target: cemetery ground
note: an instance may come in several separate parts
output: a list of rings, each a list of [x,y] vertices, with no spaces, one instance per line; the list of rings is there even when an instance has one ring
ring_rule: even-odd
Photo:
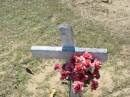
[[[38,59],[32,58],[30,47],[33,45],[41,45],[60,46],[60,33],[57,29],[58,25],[64,22],[67,22],[71,24],[74,30],[74,34],[77,46],[80,47],[85,47],[108,48],[108,61],[103,64],[101,71],[101,77],[99,87],[96,91],[91,92],[88,86],[83,96],[84,97],[130,97],[130,75],[129,77],[130,70],[130,26],[129,28],[130,21],[129,16],[130,18],[130,5],[129,7],[130,1],[128,0],[113,0],[111,4],[108,4],[97,0],[97,3],[93,0],[80,0],[80,2],[77,0],[0,0],[0,97],[50,97],[50,94],[56,89],[55,97],[68,97],[68,92],[67,85],[61,83],[59,79],[59,75],[53,69],[53,64],[58,63],[63,63],[65,60],[47,59]]]

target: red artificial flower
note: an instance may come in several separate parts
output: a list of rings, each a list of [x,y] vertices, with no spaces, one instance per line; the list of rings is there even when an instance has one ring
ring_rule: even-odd
[[[87,59],[92,59],[93,56],[91,56],[93,55],[87,52],[85,52],[84,54],[83,52],[83,57]]]
[[[61,64],[55,64],[54,67],[55,70],[61,70],[62,67]]]
[[[90,71],[85,74],[88,76],[88,80],[90,81],[94,78],[93,74],[90,73]]]
[[[79,93],[83,91],[83,87],[84,83],[79,81],[74,81],[74,83],[72,85],[72,89],[74,93]]]
[[[88,80],[88,76],[83,74],[75,74],[73,78],[74,81],[78,81],[85,82],[83,81]]]
[[[72,85],[72,89],[74,93],[78,93],[83,91],[84,82],[86,87],[88,85],[86,84],[91,84],[91,90],[96,90],[96,89],[98,86],[98,81],[97,81],[100,77],[99,69],[101,68],[101,62],[91,54],[87,52],[83,52],[85,53],[74,53],[74,54],[68,62],[62,65],[58,64],[57,63],[54,67],[54,69],[59,71],[61,75],[60,79],[63,80],[70,80],[74,82]]]
[[[96,90],[98,86],[98,81],[94,79],[91,81],[91,90]]]
[[[88,80],[88,75],[83,75],[82,79],[80,80],[83,82],[87,80]]]
[[[75,56],[75,63],[80,63],[82,60],[82,58],[77,56]]]
[[[70,62],[73,63],[77,63],[79,61],[78,58],[79,57],[81,56],[81,53],[74,53],[72,57],[70,58]]]
[[[95,63],[95,68],[98,69],[102,68],[101,67],[101,62],[99,60],[95,60],[94,65]]]
[[[78,73],[84,73],[84,69],[85,69],[84,65],[80,64],[76,64],[74,70]]]
[[[63,80],[67,79],[69,76],[70,72],[68,71],[61,71],[61,75],[60,79]]]
[[[64,70],[65,69],[67,71],[73,72],[74,68],[74,64],[70,63],[66,63],[65,66]]]
[[[85,74],[84,81],[87,80],[88,80],[88,75],[86,75]]]
[[[95,78],[98,79],[100,78],[100,76],[99,72],[95,74]]]
[[[81,78],[82,76],[78,74],[73,74],[73,81],[81,81]]]
[[[93,76],[97,79],[101,78],[100,77],[99,70],[97,69],[96,68],[93,74]]]
[[[86,58],[85,63],[86,68],[89,68],[91,63],[91,60],[87,59]]]

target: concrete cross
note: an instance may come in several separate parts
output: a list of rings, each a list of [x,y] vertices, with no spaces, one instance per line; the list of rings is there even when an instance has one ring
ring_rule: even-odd
[[[73,31],[70,25],[68,24],[62,24],[58,26],[59,29],[61,33],[62,46],[60,47],[43,46],[32,46],[31,49],[33,56],[39,58],[49,58],[64,59],[69,59],[72,55],[74,52],[83,53],[85,51],[89,52],[93,54],[98,57],[101,61],[105,61],[107,58],[107,49],[99,48],[83,48],[75,47],[74,41],[73,38]],[[74,94],[70,88],[70,90],[71,90],[69,95],[71,96],[69,97],[80,97],[81,95]]]

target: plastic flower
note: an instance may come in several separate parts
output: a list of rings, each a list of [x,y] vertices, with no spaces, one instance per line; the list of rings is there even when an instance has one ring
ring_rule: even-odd
[[[85,67],[81,64],[76,64],[74,70],[78,73],[84,73],[84,71]]]
[[[70,72],[68,71],[61,71],[61,75],[60,79],[63,80],[67,79],[69,76]]]
[[[98,86],[98,81],[94,79],[91,81],[91,90],[96,90]]]
[[[77,63],[79,58],[81,55],[80,53],[74,53],[72,57],[70,58],[70,62],[73,63]]]
[[[79,81],[74,81],[74,83],[72,85],[72,89],[74,93],[79,93],[83,91],[83,87],[84,83]]]
[[[92,59],[92,54],[91,54],[87,52],[86,51],[83,55],[84,58],[88,59]]]
[[[70,63],[66,63],[65,66],[65,68],[64,69],[68,71],[73,72],[74,68],[74,64]]]
[[[77,81],[84,82],[86,80],[88,80],[88,76],[83,74],[75,74],[73,78],[73,81]]]
[[[61,64],[55,64],[54,67],[55,70],[60,70],[62,68]]]
[[[93,63],[95,63],[95,67],[96,69],[100,69],[101,67],[101,62],[97,60]]]
[[[96,89],[98,86],[98,81],[96,81],[100,78],[100,74],[99,71],[101,67],[101,62],[91,54],[87,52],[83,53],[74,53],[74,54],[70,59],[70,60],[62,65],[58,64],[55,64],[54,69],[60,72],[61,77],[59,78],[62,80],[72,81],[73,82],[72,85],[72,89],[74,93],[79,93],[83,91],[83,86],[87,86],[89,83],[91,86],[91,90],[96,90]]]
[[[97,79],[101,78],[100,77],[99,70],[95,69],[94,74],[93,72],[93,76]]]

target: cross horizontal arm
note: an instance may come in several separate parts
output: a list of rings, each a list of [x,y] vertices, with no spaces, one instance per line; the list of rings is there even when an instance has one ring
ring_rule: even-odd
[[[107,49],[99,48],[80,48],[76,47],[71,49],[69,48],[70,49],[63,51],[65,50],[61,47],[57,47],[43,46],[32,46],[31,49],[33,56],[39,58],[50,58],[63,59],[67,59],[71,57],[74,52],[83,53],[85,51],[89,52],[93,54],[102,61],[105,61],[107,58]]]

